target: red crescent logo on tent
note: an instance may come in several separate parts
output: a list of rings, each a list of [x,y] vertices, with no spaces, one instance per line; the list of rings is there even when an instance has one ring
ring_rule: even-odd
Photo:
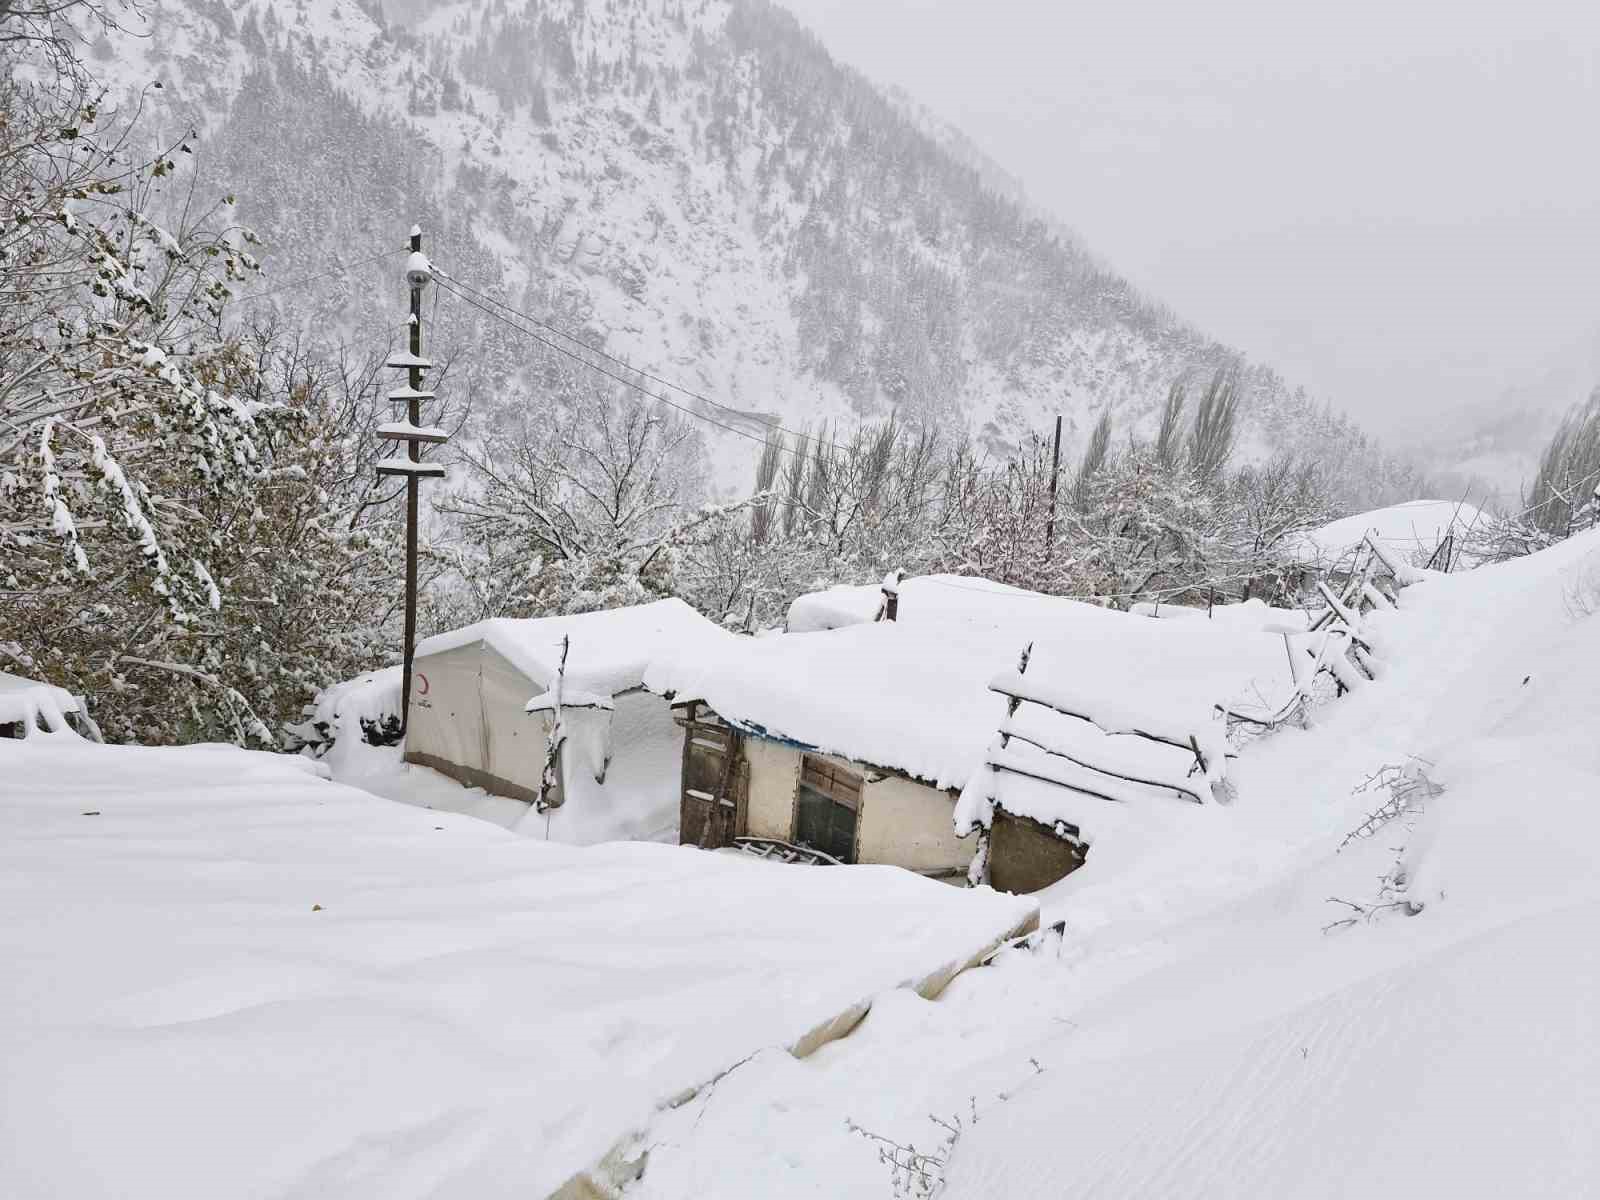
[[[418,691],[418,696],[424,696],[428,694],[429,688],[428,680],[425,674],[417,671],[416,676],[420,684]]]

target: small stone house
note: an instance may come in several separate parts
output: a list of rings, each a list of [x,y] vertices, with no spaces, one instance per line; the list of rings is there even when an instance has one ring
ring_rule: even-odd
[[[975,841],[957,835],[953,821],[955,802],[970,775],[979,768],[1005,704],[987,685],[1038,631],[1054,628],[1123,629],[1132,620],[1125,615],[972,577],[935,575],[870,585],[837,587],[799,597],[789,609],[787,633],[729,642],[718,655],[665,655],[652,664],[645,685],[670,697],[685,729],[680,840],[715,847],[745,836],[804,845],[845,863],[887,863],[939,878],[962,879],[974,855]]]
[[[1283,695],[1293,687],[1291,635],[1146,618],[966,577],[933,576],[890,583],[896,603],[886,606],[878,587],[838,588],[800,598],[790,610],[789,632],[658,657],[646,673],[645,686],[669,699],[685,732],[681,779],[680,841],[718,847],[743,836],[800,844],[846,863],[889,863],[936,877],[963,878],[975,860],[997,889],[1026,892],[1049,885],[1082,865],[1093,847],[1095,817],[1108,805],[1204,796],[1187,772],[1196,755],[1186,746],[1151,746],[1122,734],[1136,727],[1175,727],[1205,740],[1203,757],[1222,766],[1214,709]],[[1092,712],[1086,720],[1037,703],[1020,719],[1053,726],[1046,733],[1010,723],[1017,706],[1002,692],[1029,646]],[[969,791],[982,814],[957,809]]]
[[[952,822],[954,802],[1001,713],[999,700],[983,687],[995,659],[983,649],[941,644],[935,635],[896,623],[878,622],[831,630],[734,639],[717,654],[673,655],[654,662],[645,685],[669,697],[685,733],[681,783],[680,841],[714,848],[745,836],[806,846],[842,863],[889,863],[936,878],[964,876],[973,848],[956,836]]]

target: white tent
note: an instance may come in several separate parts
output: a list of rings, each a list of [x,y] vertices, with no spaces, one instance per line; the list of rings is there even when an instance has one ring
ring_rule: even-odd
[[[573,700],[562,712],[568,739],[562,750],[554,811],[541,819],[564,826],[551,834],[572,842],[619,836],[650,838],[669,836],[676,828],[682,736],[665,702],[639,688],[650,656],[669,646],[681,651],[703,642],[731,637],[681,601],[669,599],[645,605],[562,617],[488,620],[424,640],[417,646],[404,758],[500,795],[531,802],[538,796],[552,714],[527,711],[531,700],[549,693],[560,677],[564,694]],[[561,663],[564,638],[567,646],[564,672]]]

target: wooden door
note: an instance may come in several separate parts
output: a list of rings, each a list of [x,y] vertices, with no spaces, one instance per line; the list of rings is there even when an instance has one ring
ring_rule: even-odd
[[[747,825],[748,764],[742,761],[740,734],[723,726],[711,724],[691,718],[684,722],[685,737],[680,814],[680,843],[710,848],[732,845],[735,837],[743,835]]]

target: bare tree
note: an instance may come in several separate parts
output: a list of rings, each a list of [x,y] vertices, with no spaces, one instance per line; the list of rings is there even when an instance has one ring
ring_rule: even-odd
[[[121,31],[117,13],[139,13],[141,8],[130,0],[120,0],[114,5],[95,0],[0,0],[0,51],[12,55],[38,55],[58,74],[81,77],[82,71],[78,51],[89,29],[109,33]]]
[[[1239,401],[1238,374],[1234,368],[1223,368],[1216,372],[1199,403],[1189,439],[1189,457],[1191,469],[1199,481],[1212,483],[1219,479],[1231,456],[1234,445]]]
[[[768,437],[757,465],[755,491],[764,494],[776,491],[785,453],[787,449],[783,433],[774,430]],[[751,537],[756,544],[765,543],[773,527],[776,506],[764,504],[751,510]],[[796,461],[804,461],[798,455]]]
[[[1578,530],[1585,518],[1592,524],[1596,493],[1600,488],[1600,389],[1586,404],[1568,414],[1551,438],[1542,455],[1528,497],[1528,518],[1535,527],[1549,535],[1565,538]]]
[[[472,484],[437,499],[435,508],[455,521],[480,560],[458,555],[455,565],[465,573],[486,569],[490,577],[473,584],[478,595],[503,610],[573,611],[643,598],[646,586],[639,576],[663,536],[680,520],[699,492],[701,452],[698,433],[686,420],[630,392],[577,386],[557,412],[529,415],[488,435],[480,448],[461,450]],[[509,580],[496,567],[508,557],[521,566]]]
[[[1096,478],[1105,466],[1109,450],[1111,434],[1111,417],[1108,409],[1102,413],[1091,434],[1074,480],[1073,497],[1075,506],[1081,510],[1089,506],[1092,487]]]
[[[1186,401],[1186,381],[1180,377],[1171,384],[1164,407],[1155,447],[1156,458],[1165,469],[1174,470],[1179,466],[1182,448],[1182,419]]]

